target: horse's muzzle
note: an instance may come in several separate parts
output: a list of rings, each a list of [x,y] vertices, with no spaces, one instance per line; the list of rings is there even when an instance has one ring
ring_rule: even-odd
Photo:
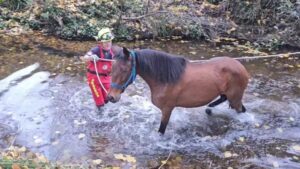
[[[115,103],[119,100],[116,100],[113,96],[109,95],[108,94],[107,98],[110,102]]]

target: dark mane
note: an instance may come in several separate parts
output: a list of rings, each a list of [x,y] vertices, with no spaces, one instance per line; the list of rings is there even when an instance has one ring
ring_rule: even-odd
[[[186,59],[182,57],[169,54],[164,52],[154,50],[146,49],[142,49],[144,50],[140,50],[136,51],[137,55],[137,65],[140,72],[140,73],[148,75],[158,81],[162,83],[175,83],[178,81],[185,70],[186,66]]]

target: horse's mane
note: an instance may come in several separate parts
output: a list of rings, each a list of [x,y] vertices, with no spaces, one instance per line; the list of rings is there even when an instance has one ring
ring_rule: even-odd
[[[136,51],[137,55],[137,65],[140,71],[140,73],[147,75],[162,83],[176,83],[180,78],[184,71],[186,67],[186,59],[182,57],[169,54],[164,52],[154,50],[146,49],[142,49],[144,50],[140,50]]]

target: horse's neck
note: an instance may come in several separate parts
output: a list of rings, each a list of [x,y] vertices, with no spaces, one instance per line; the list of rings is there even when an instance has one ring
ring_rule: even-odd
[[[160,84],[155,80],[147,75],[142,73],[138,70],[137,69],[137,74],[148,84],[151,91],[152,92],[157,91],[155,90],[159,90],[158,88],[162,85],[158,85]]]
[[[150,77],[150,76],[145,73],[144,74],[141,70],[140,72],[139,65],[137,62],[137,68],[136,66],[137,72],[137,74],[143,78],[141,79],[145,79],[143,80],[148,84],[152,94],[154,92],[156,91],[161,89],[160,88],[162,87],[162,84],[161,84],[154,79]],[[141,57],[140,54],[145,51],[141,50],[140,51],[136,51],[136,52],[138,55],[138,57]],[[147,57],[147,53],[143,53],[143,57]]]

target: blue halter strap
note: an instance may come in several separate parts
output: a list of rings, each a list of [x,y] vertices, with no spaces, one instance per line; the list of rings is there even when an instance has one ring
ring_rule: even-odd
[[[125,90],[129,85],[133,83],[136,78],[136,58],[137,56],[135,52],[134,51],[130,51],[131,62],[132,64],[131,73],[127,81],[122,85],[115,83],[112,82],[111,85],[112,88],[120,89],[121,90]]]

